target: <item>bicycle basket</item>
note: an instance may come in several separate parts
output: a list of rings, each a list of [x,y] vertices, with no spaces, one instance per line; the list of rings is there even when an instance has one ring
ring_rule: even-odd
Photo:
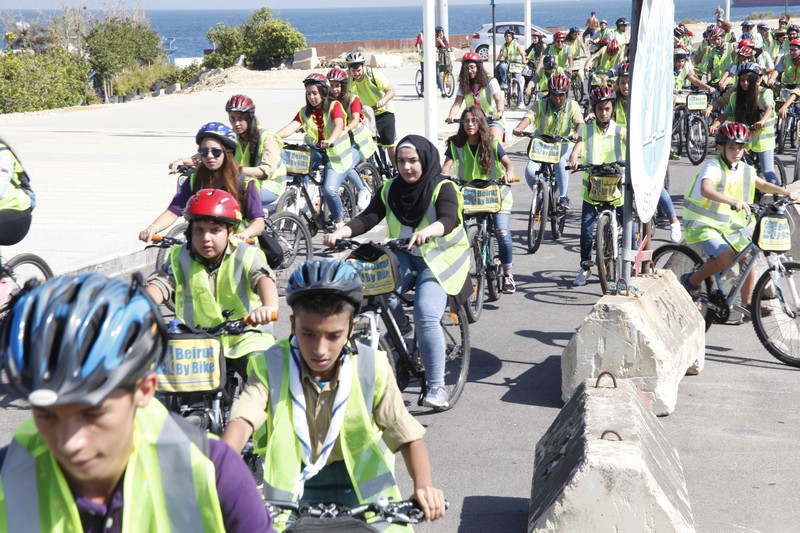
[[[687,100],[686,102],[688,110],[692,111],[703,110],[707,107],[708,103],[708,95],[701,93],[699,94],[691,94],[687,95]]]
[[[364,297],[388,294],[394,291],[399,287],[402,278],[397,257],[387,246],[370,243],[361,245],[350,253],[346,260],[358,270],[364,287]]]
[[[500,184],[491,184],[485,181],[475,181],[468,185],[462,186],[463,204],[463,211],[464,215],[471,215],[489,213],[496,213],[502,210],[502,197]]]
[[[689,94],[688,92],[680,91],[676,94],[675,100],[675,104],[686,104]]]
[[[528,155],[529,159],[535,162],[557,164],[561,157],[561,153],[562,143],[549,137],[534,137],[531,141],[528,148]]]
[[[260,247],[265,254],[269,268],[276,269],[282,266],[284,259],[284,251],[280,241],[276,236],[277,230],[268,223],[267,228],[258,237],[258,243]]]
[[[281,152],[281,158],[285,166],[288,174],[292,174],[305,175],[311,172],[312,154],[309,149],[301,146],[294,146],[290,148],[284,148]]]
[[[606,176],[589,176],[589,185],[588,196],[592,201],[605,203],[612,202],[621,198],[623,193],[621,188],[622,176],[616,175],[610,175]]]
[[[219,391],[224,387],[226,373],[224,351],[219,339],[203,331],[198,331],[182,323],[180,333],[169,333],[167,351],[162,363],[156,369],[157,379],[157,391],[166,394],[208,393]]]
[[[791,230],[789,216],[784,213],[767,213],[760,217],[757,222],[756,227],[753,233],[753,241],[762,251],[777,252],[788,252],[791,248]]]

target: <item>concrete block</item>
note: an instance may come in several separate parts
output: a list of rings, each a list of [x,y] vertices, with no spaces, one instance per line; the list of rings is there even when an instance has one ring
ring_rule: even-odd
[[[310,59],[317,59],[317,50],[315,47],[311,47],[295,52],[294,57],[294,62]]]
[[[294,60],[292,65],[292,69],[297,70],[310,70],[318,68],[320,63],[319,59],[316,57],[302,60]]]
[[[393,54],[372,54],[368,60],[368,66],[375,68],[398,68],[402,66],[403,59],[399,55]]]
[[[176,83],[174,84],[168,85],[165,90],[165,95],[169,95],[181,90],[181,85],[180,83]]]
[[[694,365],[699,372],[704,365],[705,329],[703,318],[697,311],[688,294],[671,271],[658,271],[657,273],[635,278],[632,283],[637,289],[637,296],[603,296],[595,305],[561,355],[562,385],[562,399],[566,402],[583,381],[608,371],[621,378],[630,378],[649,398],[657,415],[668,415],[676,406],[678,384],[688,369]]]
[[[152,92],[152,95],[153,97],[157,97],[164,93],[163,92],[163,91],[160,87]]]
[[[663,532],[694,532],[695,528],[684,475],[678,454],[667,438],[665,431],[639,391],[630,380],[618,379],[614,389],[609,378],[603,377],[598,389],[594,379],[581,383],[570,400],[564,407],[536,446],[527,532],[614,532],[618,533]]]

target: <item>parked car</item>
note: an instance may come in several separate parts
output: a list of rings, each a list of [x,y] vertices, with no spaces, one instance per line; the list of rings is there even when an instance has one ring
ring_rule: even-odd
[[[482,25],[473,35],[470,50],[481,55],[484,60],[488,60],[492,51],[492,23]],[[504,34],[509,29],[513,30],[518,41],[524,46],[525,38],[523,31],[525,26],[524,22],[496,22],[495,42],[498,50],[504,45]],[[537,31],[543,35],[543,41],[546,45],[552,43],[553,38],[552,33],[542,28],[535,25],[530,25],[531,30]]]

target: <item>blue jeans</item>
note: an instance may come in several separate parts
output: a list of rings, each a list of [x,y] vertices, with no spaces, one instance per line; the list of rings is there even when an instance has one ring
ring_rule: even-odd
[[[658,207],[662,209],[665,213],[669,220],[676,218],[676,212],[670,195],[666,188],[662,186],[662,189],[658,203]]]
[[[775,185],[780,185],[780,180],[774,169],[774,149],[773,149],[757,153],[763,176],[766,181]]]
[[[556,182],[560,196],[567,196],[567,192],[569,183],[569,171],[565,169],[567,163],[574,147],[574,143],[562,143],[561,158],[558,163],[554,165],[554,171]],[[529,161],[526,166],[525,171],[525,179],[532,191],[536,180],[536,174],[539,170],[540,164],[533,161]]]
[[[417,341],[424,364],[426,377],[429,386],[442,386],[444,382],[444,369],[446,345],[440,322],[447,305],[448,296],[436,279],[422,257],[413,255],[406,251],[401,250],[396,252],[402,277],[400,292],[406,292],[415,286],[415,298],[413,308],[413,314]],[[395,297],[391,303],[399,305]]]
[[[505,269],[510,269],[513,265],[513,248],[510,227],[510,213],[506,212],[499,212],[492,215],[496,235],[498,242],[498,247],[500,258],[502,265]]]
[[[509,66],[508,62],[503,61],[503,62],[498,63],[497,68],[499,74],[500,80],[500,84],[503,85],[508,82]],[[517,73],[511,73],[516,79],[519,85],[518,85],[521,94],[524,88],[524,80],[522,76],[521,72]]]
[[[352,184],[355,188],[357,193],[360,192],[366,188],[357,171],[353,167],[346,175],[346,180]]]
[[[436,70],[437,85],[440,92],[444,92],[444,90],[442,82],[441,75],[438,70],[438,66],[437,65]],[[420,70],[422,74],[421,79],[421,83],[424,91],[424,62],[420,62]]]
[[[329,160],[326,164],[324,181],[322,189],[323,197],[335,221],[343,220],[344,214],[343,207],[338,192],[348,173],[362,160],[362,156],[355,146],[351,146],[353,162],[351,166],[344,172],[338,172],[331,167]]]
[[[266,213],[268,206],[276,202],[280,195],[266,189],[260,189],[261,202],[263,207]]]

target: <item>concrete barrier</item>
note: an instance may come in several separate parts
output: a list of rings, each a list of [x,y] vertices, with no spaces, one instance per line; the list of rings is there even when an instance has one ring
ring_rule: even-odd
[[[402,66],[403,60],[402,58],[394,54],[372,54],[368,60],[368,66],[375,68],[398,68]]]
[[[320,61],[318,57],[316,48],[312,47],[295,52],[293,59],[292,69],[307,70],[318,68],[320,64]]]
[[[181,84],[179,83],[173,83],[175,84],[168,85],[165,90],[165,94],[168,95],[172,94],[181,90]]]
[[[669,441],[659,421],[646,405],[646,401],[630,380],[616,380],[615,388],[611,387],[611,379],[603,377],[599,388],[594,387],[597,380],[588,380],[580,385],[536,446],[527,532],[578,532],[597,531],[622,533],[659,532],[693,532],[695,528],[683,471],[678,454]]]
[[[656,415],[668,415],[676,406],[678,384],[691,366],[698,374],[704,365],[705,329],[703,318],[697,311],[689,296],[671,271],[658,271],[657,273],[635,278],[632,283],[637,289],[637,296],[622,296],[606,295],[599,300],[570,341],[561,356],[562,384],[562,399],[566,402],[583,381],[608,371],[619,377],[631,379],[650,398]]]
[[[294,53],[294,60],[295,62],[314,58],[318,58],[316,48],[312,47],[300,50]]]

